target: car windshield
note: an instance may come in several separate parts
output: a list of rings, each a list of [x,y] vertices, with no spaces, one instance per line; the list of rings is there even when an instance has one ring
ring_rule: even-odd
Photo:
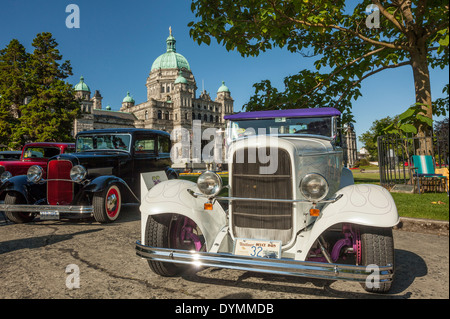
[[[50,158],[59,154],[60,154],[60,149],[55,147],[27,147],[24,152],[24,159],[46,158]]]
[[[79,152],[89,151],[96,150],[113,150],[130,151],[130,146],[131,136],[127,134],[106,134],[104,135],[84,135],[78,136],[76,143],[76,151]]]
[[[319,135],[327,137],[333,137],[332,117],[316,117],[312,118],[298,117],[296,118],[282,117],[276,118],[258,119],[240,120],[231,122],[229,129],[230,139],[236,139],[253,135],[274,134],[306,134]]]

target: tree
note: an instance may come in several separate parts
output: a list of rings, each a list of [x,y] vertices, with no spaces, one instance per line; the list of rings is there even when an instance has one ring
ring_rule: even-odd
[[[18,40],[14,39],[4,49],[0,51],[0,144],[8,145],[11,141],[10,139],[13,128],[16,126],[21,115],[20,109],[29,93],[29,77],[28,60],[29,56],[24,47]]]
[[[285,92],[279,92],[271,84],[270,79],[254,84],[255,94],[246,105],[247,110],[319,106],[333,106],[344,112],[344,121],[351,121],[351,102],[360,96],[361,81],[384,70],[410,66],[413,72],[416,102],[423,107],[426,117],[431,119],[436,110],[432,105],[429,68],[444,67],[448,65],[449,20],[449,2],[428,0],[392,0],[388,1],[372,0],[365,0],[355,6],[351,13],[344,0],[237,0],[233,1],[217,0],[193,0],[191,7],[197,20],[189,23],[191,37],[199,43],[210,44],[212,36],[228,50],[236,50],[243,56],[255,56],[275,47],[286,48],[289,52],[316,57],[316,71],[301,70],[298,74],[284,78]],[[370,20],[380,13],[380,23],[379,28]],[[422,126],[418,130],[423,135],[429,128]],[[369,7],[375,10],[368,17],[366,11]],[[324,67],[331,68],[330,72],[319,72]]]
[[[396,119],[389,116],[379,120],[375,120],[369,130],[361,135],[359,138],[360,142],[362,142],[364,146],[370,154],[370,160],[378,161],[378,154],[377,139],[378,137],[386,134],[385,129],[391,125]]]
[[[7,145],[11,148],[18,148],[28,141],[73,141],[72,131],[74,119],[79,115],[79,102],[75,99],[73,87],[64,80],[73,73],[69,61],[59,62],[63,59],[59,52],[57,43],[50,33],[39,33],[32,42],[34,50],[31,54],[26,53],[22,45],[16,40],[12,40],[10,44],[6,49],[1,51],[0,70],[0,79],[10,79],[0,85],[0,128],[5,128]],[[2,133],[0,142],[6,140]],[[23,101],[27,98],[27,104]]]

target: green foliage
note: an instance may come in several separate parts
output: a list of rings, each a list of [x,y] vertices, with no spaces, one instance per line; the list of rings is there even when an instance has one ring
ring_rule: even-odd
[[[199,44],[210,44],[213,38],[228,51],[237,51],[244,57],[255,56],[277,47],[285,49],[289,52],[315,58],[315,70],[299,70],[297,74],[288,76],[284,79],[284,90],[280,91],[273,87],[269,78],[253,85],[256,92],[245,106],[247,110],[318,107],[325,106],[336,107],[344,113],[344,123],[352,120],[351,113],[351,102],[361,96],[361,81],[384,70],[409,65],[421,76],[415,78],[416,102],[430,105],[429,78],[428,66],[444,68],[448,63],[448,1],[389,1],[367,0],[361,1],[352,8],[343,0],[270,0],[236,0],[232,1],[218,0],[193,0],[190,8],[197,18],[189,24],[191,37]],[[369,29],[366,25],[366,7],[372,4],[378,5],[380,15],[380,28]]]
[[[27,53],[24,47],[15,39],[4,49],[0,53],[0,144],[4,144],[13,149],[18,149],[28,141],[72,141],[73,122],[79,112],[79,104],[75,99],[72,86],[64,80],[73,73],[69,61],[59,62],[63,59],[59,52],[57,44],[51,33],[39,33],[32,43],[34,49],[33,53]]]
[[[409,135],[418,133],[418,128],[423,127],[430,129],[433,123],[432,119],[426,116],[426,109],[428,106],[420,103],[416,103],[410,107],[404,112],[397,117],[395,121],[385,128],[384,131],[387,134],[395,134],[403,137]]]
[[[386,117],[379,120],[375,120],[369,130],[361,135],[359,139],[363,144],[364,148],[366,148],[370,155],[370,159],[377,161],[378,159],[378,155],[377,138],[380,136],[385,135],[385,128],[391,125],[397,120],[396,118]]]

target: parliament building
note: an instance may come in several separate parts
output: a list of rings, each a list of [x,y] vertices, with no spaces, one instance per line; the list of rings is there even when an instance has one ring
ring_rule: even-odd
[[[192,134],[193,120],[200,120],[202,129],[210,128],[225,129],[224,115],[233,114],[233,107],[234,101],[231,96],[230,91],[223,81],[219,86],[214,101],[208,92],[203,90],[200,95],[196,96],[197,84],[187,59],[176,50],[176,41],[170,29],[170,34],[166,41],[166,51],[154,60],[146,82],[147,92],[147,101],[137,104],[128,91],[121,104],[120,111],[112,111],[110,107],[102,108],[102,96],[97,89],[91,97],[91,90],[82,77],[75,87],[75,94],[81,101],[82,116],[75,121],[74,128],[74,134],[86,130],[106,128],[129,127],[144,128],[162,130],[169,132],[178,128],[188,129]]]

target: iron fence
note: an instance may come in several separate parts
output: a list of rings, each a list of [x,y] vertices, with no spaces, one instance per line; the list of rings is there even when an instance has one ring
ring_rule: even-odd
[[[436,168],[448,167],[449,163],[449,144],[448,137],[402,137],[394,135],[386,135],[377,137],[378,154],[380,178],[380,184],[387,188],[391,188],[397,185],[413,185],[413,178],[412,161],[411,159],[413,155],[432,155]]]

